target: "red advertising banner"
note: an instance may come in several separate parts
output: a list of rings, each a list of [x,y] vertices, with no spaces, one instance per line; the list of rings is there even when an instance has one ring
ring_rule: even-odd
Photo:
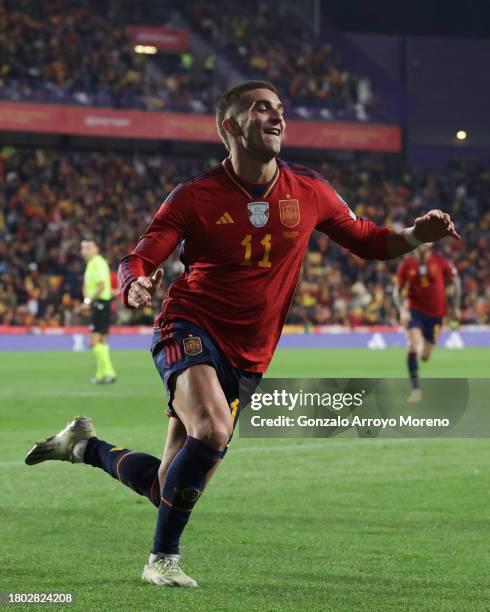
[[[214,117],[207,115],[197,115],[181,113],[167,113],[131,110],[122,110],[55,105],[0,102],[0,130],[9,131],[50,133],[83,136],[114,137],[159,140],[174,140],[200,142],[219,142]],[[285,146],[309,148],[399,152],[401,148],[401,131],[399,127],[386,125],[312,121],[288,120]]]
[[[187,50],[189,43],[189,34],[187,30],[174,28],[162,27],[152,27],[128,25],[125,29],[133,45],[144,45],[153,46],[162,51],[181,52]]]

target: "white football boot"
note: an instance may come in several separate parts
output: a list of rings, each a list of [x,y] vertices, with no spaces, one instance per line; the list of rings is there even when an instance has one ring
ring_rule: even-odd
[[[41,442],[36,443],[34,447],[30,450],[25,459],[25,463],[29,465],[34,465],[49,460],[69,461],[73,463],[77,462],[81,462],[81,458],[74,455],[73,452],[75,446],[78,442],[85,441],[97,435],[92,420],[88,417],[77,417],[65,427],[65,428],[55,435]]]
[[[159,553],[157,554],[151,554],[147,564],[145,565],[142,576],[142,580],[158,586],[183,587],[195,588],[199,586],[196,581],[184,573],[179,563],[180,555],[167,555]]]
[[[412,390],[406,401],[408,402],[406,403],[417,403],[421,401],[422,399],[422,393],[421,389],[417,388],[416,389],[412,389]]]

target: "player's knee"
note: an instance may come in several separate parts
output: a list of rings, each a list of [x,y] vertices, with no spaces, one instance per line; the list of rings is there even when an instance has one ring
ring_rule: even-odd
[[[217,450],[221,450],[226,447],[232,434],[232,423],[223,422],[215,418],[208,418],[201,421],[197,427],[194,435],[211,447]]]

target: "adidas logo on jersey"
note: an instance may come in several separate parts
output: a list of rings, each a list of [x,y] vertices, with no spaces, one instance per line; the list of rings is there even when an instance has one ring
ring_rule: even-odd
[[[234,220],[228,212],[225,212],[216,222],[216,224],[225,224],[234,223]]]

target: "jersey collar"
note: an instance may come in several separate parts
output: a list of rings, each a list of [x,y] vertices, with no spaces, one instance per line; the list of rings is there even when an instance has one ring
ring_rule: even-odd
[[[230,158],[225,158],[221,163],[226,174],[231,181],[251,200],[257,199],[257,197],[264,199],[270,195],[278,180],[280,175],[279,164],[271,181],[263,185],[259,184],[256,185],[257,188],[263,187],[264,191],[260,194],[254,193],[256,194],[251,193],[251,190],[255,191],[255,185],[244,182],[237,176],[233,169]]]

